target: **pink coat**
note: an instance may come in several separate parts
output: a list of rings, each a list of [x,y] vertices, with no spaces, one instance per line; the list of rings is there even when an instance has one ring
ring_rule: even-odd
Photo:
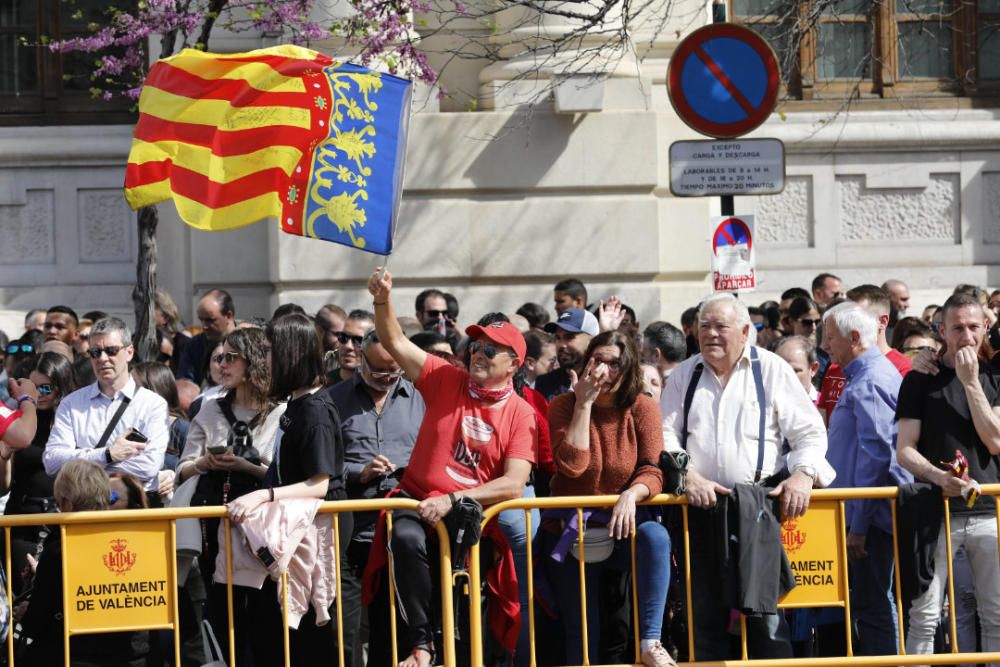
[[[311,602],[315,611],[317,625],[323,626],[330,621],[329,607],[335,602],[336,580],[333,515],[316,513],[322,501],[315,499],[290,499],[263,503],[249,513],[241,524],[231,523],[233,570],[233,584],[260,589],[267,575],[279,582],[278,597],[280,606],[283,594],[280,584],[282,573],[288,573],[288,626],[297,629]],[[226,583],[225,541],[224,524],[219,523],[219,549],[214,578],[217,583]]]

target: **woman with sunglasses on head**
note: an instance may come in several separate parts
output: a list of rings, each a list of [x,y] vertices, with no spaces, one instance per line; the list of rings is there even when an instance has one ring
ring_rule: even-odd
[[[216,366],[222,394],[218,398],[207,400],[192,421],[177,468],[178,484],[198,475],[197,488],[191,502],[192,506],[223,505],[249,492],[262,488],[267,468],[272,459],[273,442],[286,404],[270,400],[271,377],[268,362],[268,343],[263,331],[255,328],[236,329],[225,337],[212,363]],[[213,584],[216,557],[219,551],[218,530],[220,519],[203,519],[203,544],[198,567],[209,591],[210,619],[218,636],[225,636],[227,624],[225,585]],[[237,619],[246,607],[243,603],[259,593],[254,590],[234,585]],[[237,622],[237,632],[246,625]],[[237,642],[238,647],[248,642]]]
[[[37,424],[34,437],[29,446],[11,453],[0,450],[0,473],[3,477],[2,490],[11,490],[4,514],[10,515],[44,513],[54,511],[56,506],[53,497],[53,479],[46,474],[42,460],[43,453],[51,430],[56,409],[62,398],[76,390],[77,386],[71,363],[61,353],[48,352],[41,354],[29,376],[38,393],[36,412]],[[26,557],[29,553],[36,558],[40,552],[41,543],[48,531],[42,526],[14,527],[11,532],[12,572],[12,585],[15,593],[20,593],[22,582],[20,575],[27,563]]]
[[[320,341],[312,318],[293,312],[269,323],[266,334],[270,347],[270,396],[276,400],[288,400],[264,483],[265,488],[253,491],[227,503],[230,520],[241,523],[260,506],[277,500],[296,499],[338,500],[346,498],[344,479],[344,451],[337,411],[327,391],[322,391],[323,367]],[[275,582],[267,577],[252,614],[250,646],[254,664],[264,667],[283,664],[282,619]],[[289,644],[292,665],[311,665],[321,656],[336,656],[336,621],[317,626],[318,613],[311,607],[301,619],[297,629],[290,629]],[[325,559],[333,554],[332,515],[317,514],[313,524],[317,530],[317,569],[333,565]],[[351,538],[352,524],[349,514],[341,514],[339,521],[341,545]],[[337,617],[331,602],[328,618]]]
[[[602,607],[599,583],[605,570],[631,571],[630,535],[636,533],[636,571],[631,574],[637,578],[640,651],[642,663],[651,667],[668,667],[675,663],[660,641],[670,573],[670,539],[666,529],[647,508],[637,508],[637,504],[662,492],[663,478],[657,462],[664,448],[659,404],[644,393],[639,350],[631,337],[616,330],[594,336],[584,356],[584,369],[574,391],[555,397],[549,407],[549,422],[557,471],[551,483],[552,496],[619,495],[612,510],[594,511],[586,520],[583,557],[587,564],[588,650],[592,660],[600,654],[601,615],[619,611]],[[545,570],[555,589],[566,639],[566,664],[583,664],[578,560],[556,549],[567,530],[577,536],[569,524],[576,511],[571,510],[569,520],[564,512],[543,511],[539,539]]]

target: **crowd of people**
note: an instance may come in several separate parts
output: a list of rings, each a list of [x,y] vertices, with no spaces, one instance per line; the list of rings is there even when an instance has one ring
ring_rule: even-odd
[[[902,281],[846,287],[829,272],[773,301],[749,306],[732,294],[714,294],[683,313],[679,323],[641,323],[638,313],[615,296],[592,302],[583,282],[569,277],[553,288],[554,316],[543,304],[525,303],[514,312],[490,312],[461,330],[457,298],[434,288],[418,294],[412,316],[393,300],[392,274],[378,269],[351,310],[329,303],[312,316],[295,304],[282,304],[269,319],[239,319],[231,295],[211,288],[196,303],[198,326],[186,327],[168,293],[156,293],[158,360],[136,360],[131,329],[121,318],[60,305],[28,313],[19,339],[0,335],[5,355],[0,384],[0,485],[7,515],[148,507],[225,505],[233,526],[232,582],[226,580],[224,524],[216,518],[197,521],[179,583],[182,636],[200,648],[199,620],[205,618],[216,637],[228,637],[227,586],[232,583],[236,663],[260,667],[283,664],[282,596],[287,593],[292,665],[343,652],[350,667],[391,665],[394,626],[400,667],[428,667],[440,657],[441,627],[436,525],[443,520],[453,540],[477,531],[482,508],[508,500],[548,496],[618,496],[613,507],[576,510],[506,510],[481,530],[490,547],[486,591],[489,662],[529,665],[528,580],[533,579],[538,664],[628,664],[637,652],[648,667],[671,667],[676,659],[723,660],[739,657],[740,611],[745,617],[750,657],[845,656],[843,609],[778,610],[778,600],[796,584],[781,543],[781,525],[807,512],[813,488],[899,487],[896,525],[888,500],[851,500],[845,514],[855,655],[895,655],[904,629],[907,654],[943,651],[943,613],[957,617],[959,651],[1000,651],[1000,574],[995,503],[979,486],[1000,483],[1000,293],[960,284],[946,301],[910,316],[909,290]],[[10,533],[19,665],[52,665],[63,661],[59,531],[43,525],[14,528]],[[154,631],[72,638],[74,665],[163,665],[166,639]],[[322,500],[413,498],[417,509],[331,514],[317,512]],[[680,510],[642,504],[660,493],[687,493],[691,563],[684,563]],[[948,506],[956,599],[945,601],[948,562],[943,511]],[[688,653],[683,571],[690,567],[694,657]],[[897,616],[895,569],[902,582],[904,616]],[[335,591],[341,590],[342,635],[338,633]],[[289,572],[288,591],[281,592],[274,574]],[[391,624],[389,590],[395,590],[397,617]],[[582,592],[579,561],[588,575]]]

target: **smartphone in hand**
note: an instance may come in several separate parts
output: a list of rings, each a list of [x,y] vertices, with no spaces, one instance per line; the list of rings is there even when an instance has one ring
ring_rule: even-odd
[[[144,443],[148,442],[149,438],[139,431],[134,429],[126,436],[126,440],[140,443]]]

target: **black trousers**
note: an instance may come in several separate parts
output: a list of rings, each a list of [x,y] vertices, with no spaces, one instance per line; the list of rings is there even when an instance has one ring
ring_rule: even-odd
[[[407,653],[414,647],[433,643],[436,620],[435,610],[439,607],[437,591],[438,549],[436,539],[429,538],[424,524],[417,513],[411,510],[398,510],[393,512],[393,529],[390,541],[390,549],[393,555],[394,569],[393,575],[400,613],[405,622],[406,649]]]
[[[739,635],[729,634],[730,610],[735,601],[734,588],[736,573],[736,561],[730,552],[728,514],[736,514],[726,511],[726,499],[722,499],[716,507],[708,510],[689,507],[689,521],[691,552],[692,595],[695,649],[695,658],[699,661],[736,659],[740,658]],[[746,616],[749,658],[793,658],[789,627],[780,611],[777,615]]]
[[[354,664],[355,654],[360,648],[359,640],[361,634],[362,608],[361,599],[363,574],[368,560],[371,548],[371,542],[350,541],[345,549],[342,541],[340,572],[341,576],[341,601],[345,665],[350,667]]]

